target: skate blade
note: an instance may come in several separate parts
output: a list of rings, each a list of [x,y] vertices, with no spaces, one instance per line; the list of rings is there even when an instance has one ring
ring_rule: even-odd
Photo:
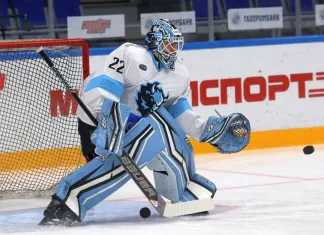
[[[188,217],[193,216],[193,217],[196,216],[205,216],[209,215],[209,212],[207,211],[202,211],[204,212],[200,212],[186,215],[184,216],[190,216]]]
[[[53,225],[53,221],[50,219],[46,217],[44,217],[38,225],[41,226],[49,226]]]
[[[55,219],[55,220],[48,218],[44,217],[42,221],[37,225],[42,226],[59,226],[68,227],[72,226],[73,222],[71,221],[62,221]]]

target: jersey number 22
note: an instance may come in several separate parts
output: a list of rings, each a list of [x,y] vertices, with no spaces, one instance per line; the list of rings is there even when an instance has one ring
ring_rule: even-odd
[[[109,68],[110,68],[121,74],[123,74],[124,62],[125,61],[118,59],[120,58],[114,57],[113,60],[114,58],[114,62],[110,64],[109,63]]]

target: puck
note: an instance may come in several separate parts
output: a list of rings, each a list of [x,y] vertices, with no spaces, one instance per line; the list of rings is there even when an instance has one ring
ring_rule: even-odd
[[[314,147],[311,145],[304,147],[303,150],[304,154],[307,154],[308,155],[313,153],[314,151]]]
[[[146,207],[142,208],[140,211],[140,215],[142,218],[146,218],[150,217],[151,213],[150,209]]]

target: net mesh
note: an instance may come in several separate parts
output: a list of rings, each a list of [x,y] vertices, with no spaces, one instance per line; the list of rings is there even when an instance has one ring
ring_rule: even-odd
[[[81,153],[76,114],[77,103],[41,57],[35,52],[34,48],[29,48],[26,44],[26,48],[0,48],[0,181],[0,198],[12,197],[33,196],[41,196],[42,192],[53,193],[56,185],[62,178],[85,163]],[[81,46],[56,46],[46,47],[45,41],[40,44],[73,89],[77,92],[82,90],[82,86],[84,74],[83,63],[84,52]]]

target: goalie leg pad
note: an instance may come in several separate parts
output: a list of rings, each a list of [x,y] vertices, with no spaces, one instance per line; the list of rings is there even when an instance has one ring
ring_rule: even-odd
[[[153,174],[154,178],[155,186],[159,194],[173,202],[178,202],[180,198],[179,197],[180,193],[178,192],[183,192],[182,182],[179,181],[180,177],[183,175],[179,169],[179,167],[174,165],[175,163],[171,161],[169,157],[165,156],[165,153],[161,152],[159,156],[154,159],[148,166],[149,169],[153,170]]]
[[[78,217],[79,221],[83,220],[86,214],[87,210],[91,208],[120,188],[123,185],[130,179],[129,175],[120,164],[118,158],[114,155],[102,156],[97,157],[73,173],[64,178],[57,187],[56,196],[68,206]],[[124,148],[141,169],[144,167],[161,152],[164,146],[160,132],[154,130],[147,120],[143,118],[124,136]]]
[[[217,187],[213,183],[196,173],[193,151],[192,147],[186,135],[173,117],[161,106],[157,111],[149,115],[148,119],[153,127],[154,126],[156,130],[160,130],[165,146],[165,148],[159,156],[147,166],[153,171],[155,184],[158,192],[165,197],[173,202],[185,201],[212,197],[215,193]],[[191,192],[191,197],[188,196],[189,199],[184,199],[183,195],[190,190]]]
[[[166,188],[162,181],[165,176],[160,173],[154,173],[154,177],[158,192],[165,196],[173,202],[179,201],[184,190],[187,184],[190,180],[191,160],[191,153],[192,151],[191,146],[185,134],[181,128],[176,122],[175,120],[164,107],[160,107],[158,110],[148,115],[147,119],[154,128],[154,129],[159,131],[165,148],[159,156],[162,161],[150,164],[149,168],[155,171],[159,171],[159,164],[167,166],[165,170],[169,176],[168,183],[174,185],[170,187],[169,192],[166,192]],[[176,187],[176,192],[172,191]],[[165,195],[173,195],[168,197]],[[170,177],[174,175],[176,177]]]

